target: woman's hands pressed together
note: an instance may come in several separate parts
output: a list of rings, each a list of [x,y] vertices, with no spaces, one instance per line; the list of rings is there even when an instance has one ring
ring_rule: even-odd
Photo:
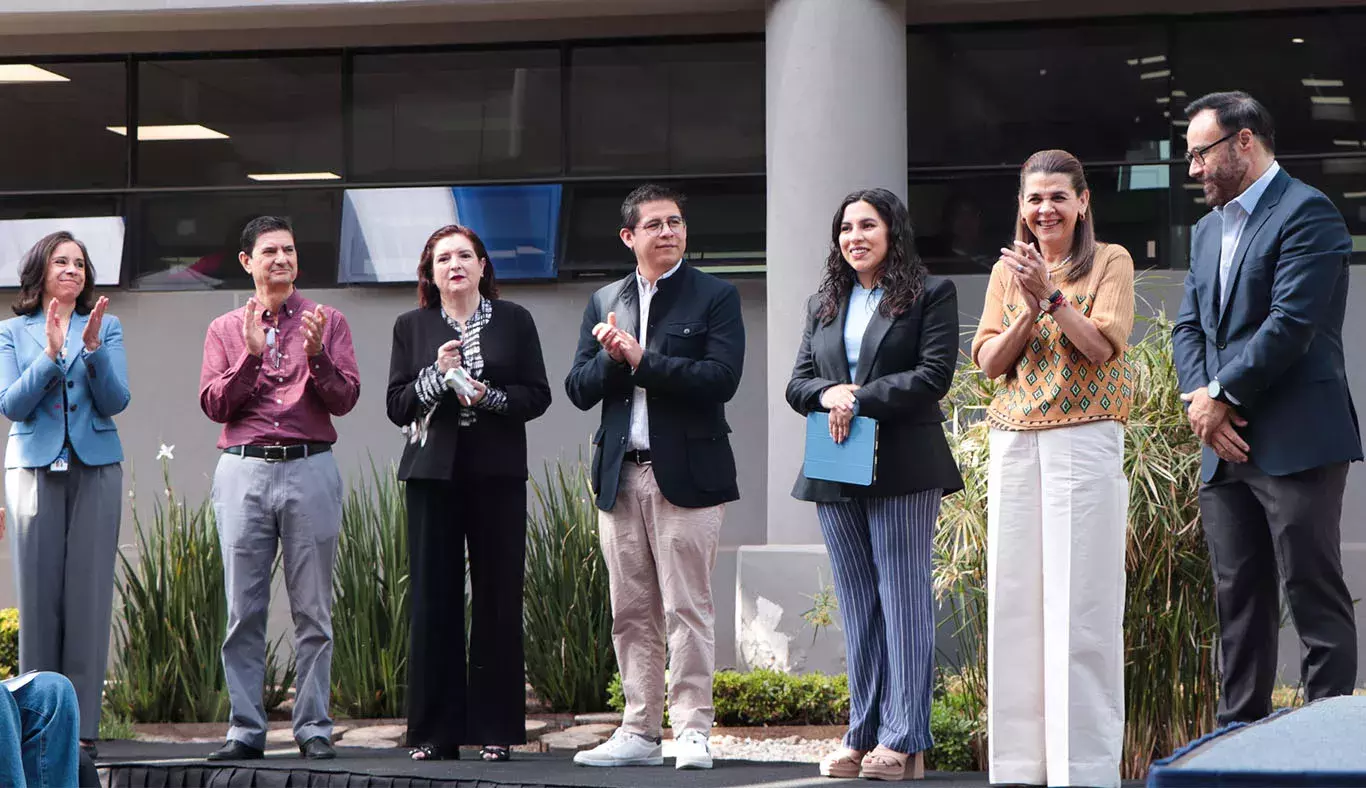
[[[839,384],[828,388],[821,394],[820,404],[829,411],[829,429],[832,440],[837,444],[842,443],[848,436],[857,401],[853,393],[860,387],[855,384]]]

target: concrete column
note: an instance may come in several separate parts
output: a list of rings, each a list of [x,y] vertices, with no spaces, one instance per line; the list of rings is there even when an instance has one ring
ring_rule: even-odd
[[[770,545],[821,543],[813,505],[794,501],[789,494],[804,451],[803,421],[786,404],[784,393],[799,342],[806,298],[818,289],[830,243],[831,218],[844,195],[856,189],[884,186],[905,199],[907,193],[906,12],[904,0],[770,0],[766,25],[767,245],[768,470],[767,540]]]
[[[789,494],[804,452],[804,422],[786,403],[784,392],[800,340],[806,300],[820,285],[829,248],[832,216],[843,196],[857,188],[886,187],[905,199],[907,191],[906,0],[769,0],[766,27],[767,233],[766,321],[768,435],[766,545],[744,545],[737,550],[736,655],[739,668],[771,667],[787,671],[844,671],[843,644],[839,626],[817,628],[802,616],[834,582],[812,504],[793,500]]]

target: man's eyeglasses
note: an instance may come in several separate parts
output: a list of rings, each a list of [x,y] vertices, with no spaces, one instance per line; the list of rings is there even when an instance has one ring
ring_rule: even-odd
[[[1196,162],[1203,166],[1205,154],[1214,147],[1237,136],[1241,130],[1230,133],[1210,144],[1188,151],[1185,155],[1185,159],[1188,164]]]
[[[671,232],[678,233],[687,225],[682,216],[673,216],[666,219],[668,220],[653,219],[646,222],[640,226],[640,230],[652,236],[656,236],[660,235],[666,225]]]

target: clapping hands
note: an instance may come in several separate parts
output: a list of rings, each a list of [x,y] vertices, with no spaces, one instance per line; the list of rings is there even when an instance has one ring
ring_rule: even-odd
[[[1033,304],[1047,299],[1054,291],[1055,287],[1051,279],[1047,264],[1042,255],[1034,245],[1024,243],[1020,241],[1015,241],[1015,249],[1001,248],[1001,262],[1005,263],[1007,268],[1023,291],[1029,295]]]
[[[102,345],[101,335],[102,321],[108,305],[108,298],[101,296],[88,316],[88,320],[82,336],[84,347],[89,352],[94,352]]]
[[[323,339],[325,327],[327,322],[327,314],[319,304],[311,311],[304,311],[301,317],[302,327],[305,340],[304,349],[307,356],[315,356],[322,352],[324,345]]]
[[[636,338],[629,333],[618,328],[615,313],[611,312],[607,316],[607,321],[596,324],[593,329],[593,335],[614,361],[627,363],[634,369],[638,367],[643,356],[643,350]]]

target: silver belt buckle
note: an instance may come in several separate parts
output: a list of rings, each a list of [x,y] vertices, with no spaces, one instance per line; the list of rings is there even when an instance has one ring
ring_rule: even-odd
[[[286,450],[286,446],[267,446],[263,447],[263,459],[268,462],[279,462],[287,460]]]

